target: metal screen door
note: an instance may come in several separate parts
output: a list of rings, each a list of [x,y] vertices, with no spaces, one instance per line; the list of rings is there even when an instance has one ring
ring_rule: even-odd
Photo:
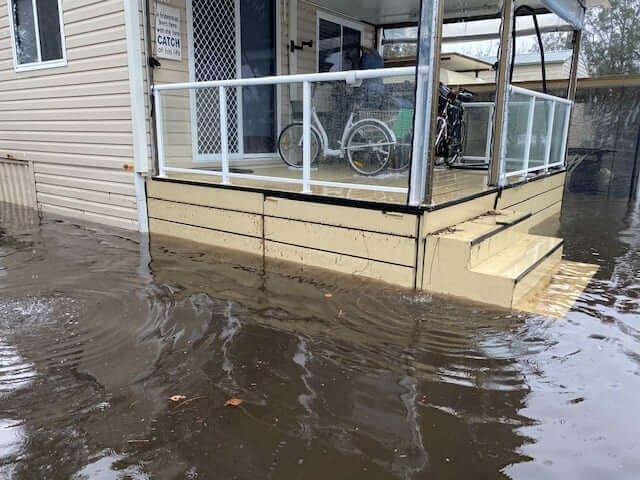
[[[239,0],[190,0],[188,20],[191,29],[189,37],[190,49],[190,80],[195,82],[240,78],[240,15]],[[191,105],[192,135],[195,161],[214,161],[220,159],[221,145],[219,94],[217,88],[192,90]],[[242,153],[242,89],[227,89],[228,122],[228,146],[230,155]]]

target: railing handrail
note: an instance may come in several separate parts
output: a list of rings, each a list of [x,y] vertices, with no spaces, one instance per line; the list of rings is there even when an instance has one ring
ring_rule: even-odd
[[[311,82],[338,81],[345,81],[348,83],[355,83],[360,80],[411,75],[415,75],[416,67],[394,67],[390,68],[317,73],[260,77],[256,78],[248,78],[194,82],[189,82],[155,85],[153,87],[153,91],[193,89],[199,88],[232,87],[239,87],[263,85],[272,85]]]
[[[571,105],[574,103],[572,101],[564,98],[551,95],[511,85],[510,84],[510,89],[512,93],[516,93],[524,95],[538,98],[566,104]]]

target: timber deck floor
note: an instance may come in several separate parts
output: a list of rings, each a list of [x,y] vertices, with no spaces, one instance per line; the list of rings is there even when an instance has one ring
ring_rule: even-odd
[[[465,170],[436,167],[433,187],[433,204],[435,205],[467,197],[487,190],[487,172],[483,170]],[[323,165],[312,169],[311,179],[316,180],[357,184],[363,184],[406,188],[408,184],[408,171],[386,173],[369,177],[359,175],[347,166],[335,165]],[[366,201],[399,204],[406,204],[406,193],[401,193],[319,186],[312,186],[313,194]],[[268,165],[259,167],[238,167],[237,172],[257,175],[287,178],[301,178],[302,171],[282,165]],[[291,192],[301,192],[301,184],[281,182],[275,182],[242,178],[231,178],[232,185]],[[213,175],[170,173],[168,177],[206,183],[221,184],[221,177]]]

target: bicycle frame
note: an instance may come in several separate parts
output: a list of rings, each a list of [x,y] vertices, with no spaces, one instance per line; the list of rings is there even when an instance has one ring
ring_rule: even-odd
[[[329,156],[343,158],[345,154],[343,147],[346,141],[346,137],[354,123],[353,121],[354,113],[351,113],[343,131],[341,139],[339,143],[340,147],[339,149],[331,149],[329,146],[329,141],[328,136],[317,114],[315,107],[312,110],[312,124],[316,129],[320,137],[323,156]]]

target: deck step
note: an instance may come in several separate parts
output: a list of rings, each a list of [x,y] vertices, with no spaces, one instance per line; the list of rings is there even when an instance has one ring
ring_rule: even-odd
[[[563,240],[558,238],[527,234],[522,234],[521,238],[512,245],[491,257],[469,270],[478,273],[504,277],[513,280],[517,283],[521,280],[531,271],[548,257],[561,248],[563,244]]]
[[[434,291],[465,297],[478,301],[512,308],[517,302],[548,285],[562,258],[563,239],[529,234],[517,227],[519,223],[529,218],[530,214],[514,211],[491,211],[486,214],[461,223],[429,237],[425,275],[424,286]]]

